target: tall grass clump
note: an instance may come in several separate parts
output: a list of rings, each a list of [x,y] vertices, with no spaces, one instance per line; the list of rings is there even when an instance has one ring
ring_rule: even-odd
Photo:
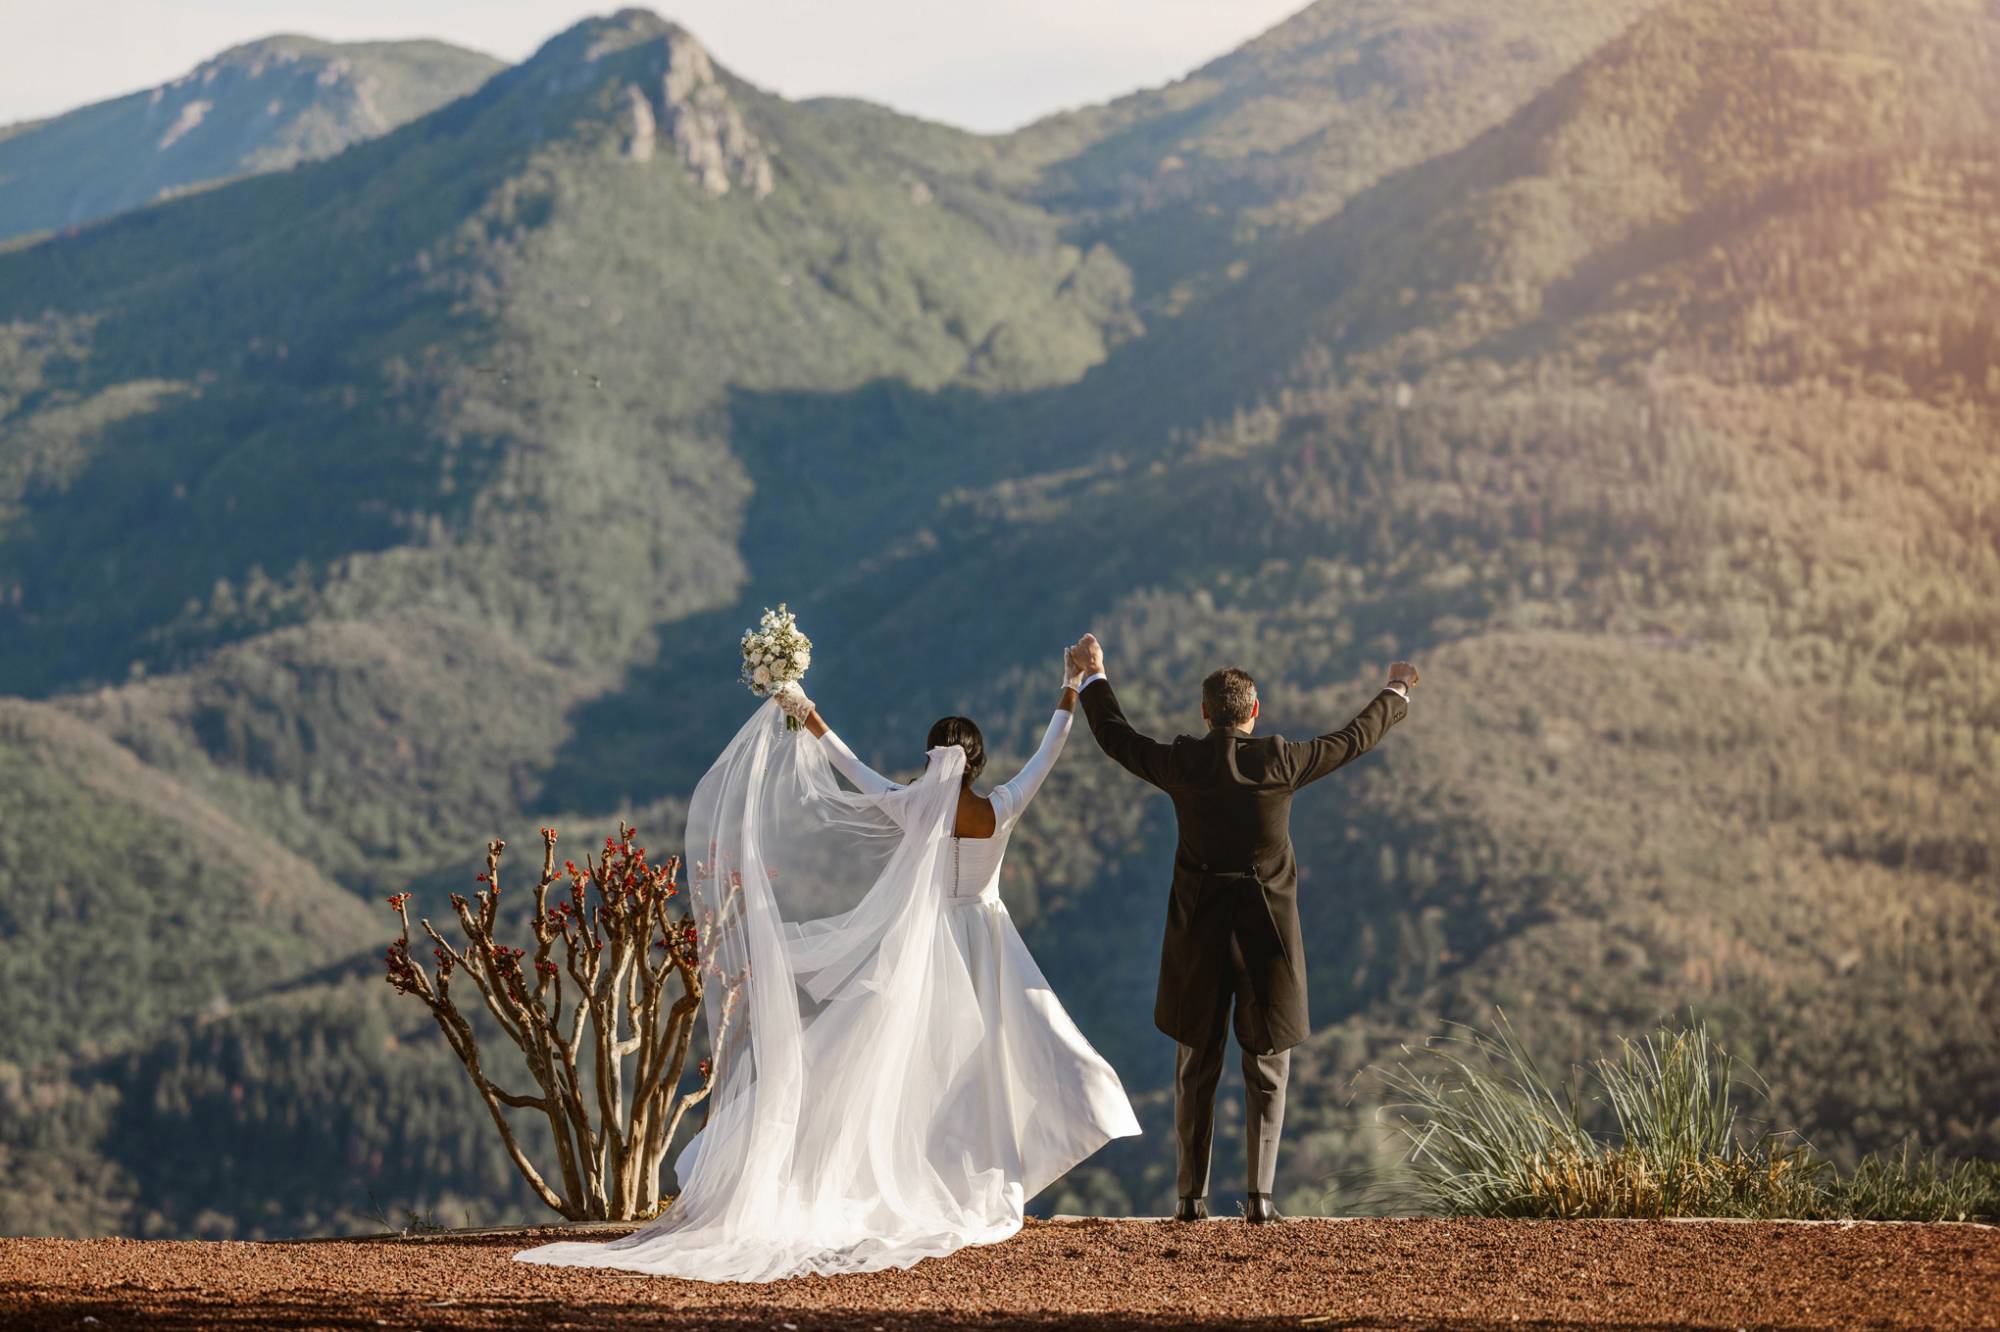
[[[1465,1026],[1427,1045],[1418,1057],[1381,1074],[1394,1098],[1387,1108],[1411,1146],[1407,1163],[1421,1205],[1444,1214],[1544,1218],[1706,1216],[1710,1217],[1965,1220],[2000,1216],[2000,1168],[1989,1162],[1946,1163],[1905,1150],[1899,1157],[1869,1155],[1846,1177],[1804,1142],[1741,1122],[1737,1107],[1766,1094],[1761,1080],[1717,1044],[1705,1024],[1659,1030],[1556,1080],[1547,1075],[1502,1014],[1493,1035]]]

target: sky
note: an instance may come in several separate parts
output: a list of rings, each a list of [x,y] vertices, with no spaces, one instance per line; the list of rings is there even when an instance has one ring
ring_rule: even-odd
[[[1301,9],[1307,0],[654,0],[652,7],[696,33],[721,62],[756,84],[788,96],[853,94],[936,120],[986,132],[1013,128],[1046,113],[1170,81]],[[299,33],[338,41],[434,37],[518,62],[550,36],[584,17],[621,7],[546,0],[0,0],[0,124],[38,118],[169,81],[229,46],[276,33]]]

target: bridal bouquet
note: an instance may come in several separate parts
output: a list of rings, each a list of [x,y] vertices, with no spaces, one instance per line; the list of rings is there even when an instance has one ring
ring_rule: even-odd
[[[765,610],[757,627],[745,632],[741,641],[742,681],[757,697],[778,697],[787,714],[787,729],[799,729],[802,714],[799,708],[789,705],[794,697],[808,709],[810,705],[797,685],[811,664],[811,640],[797,628],[796,618],[782,602],[778,608]]]

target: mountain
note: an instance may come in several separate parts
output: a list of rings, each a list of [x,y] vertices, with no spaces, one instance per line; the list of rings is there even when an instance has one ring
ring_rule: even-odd
[[[471,91],[504,66],[494,58],[439,42],[333,43],[284,34],[231,48],[170,83],[39,121],[0,128],[0,238],[77,226],[175,194],[247,174],[270,172],[337,153],[354,143],[375,137]]]
[[[1135,270],[1144,308],[1172,311],[1235,276],[1264,248],[1336,213],[1351,197],[1388,176],[1458,147],[1505,118],[1650,7],[1657,0],[1552,0],[1498,7],[1461,0],[1319,0],[1258,38],[1167,86],[1044,119],[1017,132],[1001,145],[1008,166],[1031,173],[1027,190],[1115,249]]]
[[[640,10],[583,22],[467,97],[330,160],[201,192],[0,255],[0,691],[358,894],[440,895],[494,834],[516,841],[551,818],[585,834],[625,813],[674,838],[682,799],[746,710],[728,655],[758,607],[788,600],[820,646],[810,690],[865,758],[907,773],[935,715],[970,712],[1004,770],[1046,717],[1055,650],[1087,625],[1104,637],[1127,712],[1160,733],[1191,727],[1201,673],[1231,659],[1257,674],[1269,724],[1293,735],[1344,722],[1399,655],[1425,670],[1410,720],[1297,809],[1316,1034],[1298,1054],[1283,1180],[1292,1209],[1368,1207],[1352,1183],[1394,1158],[1367,1066],[1499,1004],[1548,1059],[1585,1058],[1661,1016],[1696,1009],[1761,1068],[1782,1121],[1840,1158],[1910,1139],[1957,1155],[2000,1153],[2000,932],[1990,820],[2000,733],[1994,410],[1996,16],[1974,0],[1928,0],[1892,14],[1829,0],[1524,5],[1487,18],[1458,3],[1326,2],[1171,88],[985,139],[844,100],[785,103],[717,67],[690,33]],[[489,1221],[534,1210],[454,1122],[469,1110],[434,1034],[374,980],[374,947],[337,941],[214,1013],[191,988],[85,1053],[30,1052],[0,1094],[39,1111],[0,1118],[13,1226],[249,1235],[366,1224],[368,1197]],[[1108,1150],[1045,1195],[1043,1207],[1157,1210],[1171,1191],[1162,1042],[1147,1021],[1172,816],[1079,737],[1016,838],[1002,888],[1053,985],[1160,1130]],[[87,820],[94,801],[51,750],[13,769],[52,829]],[[1173,191],[1142,184],[1169,153]]]

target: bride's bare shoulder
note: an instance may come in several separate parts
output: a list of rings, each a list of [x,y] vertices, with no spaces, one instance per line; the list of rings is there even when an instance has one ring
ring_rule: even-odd
[[[977,795],[968,787],[961,792],[954,822],[953,835],[962,838],[980,839],[993,836],[998,828],[998,813],[991,798]]]

